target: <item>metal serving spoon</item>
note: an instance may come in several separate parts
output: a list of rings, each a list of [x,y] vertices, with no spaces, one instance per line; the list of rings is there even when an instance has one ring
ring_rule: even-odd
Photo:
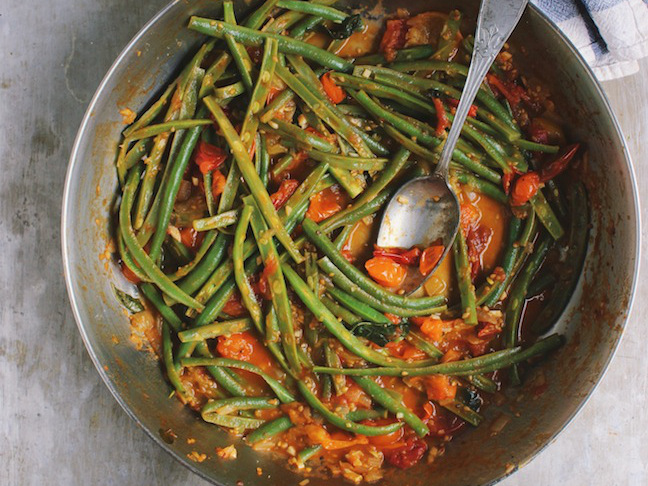
[[[445,258],[457,234],[460,220],[460,207],[458,199],[448,182],[449,164],[463,125],[482,82],[495,58],[519,21],[529,0],[482,0],[478,17],[473,54],[463,92],[435,171],[432,175],[413,179],[404,184],[392,198],[387,206],[382,219],[377,240],[377,246],[395,248],[428,247],[434,244],[444,245],[444,252],[437,265]],[[432,273],[424,277],[418,270],[409,272],[402,289],[408,293],[416,292]]]

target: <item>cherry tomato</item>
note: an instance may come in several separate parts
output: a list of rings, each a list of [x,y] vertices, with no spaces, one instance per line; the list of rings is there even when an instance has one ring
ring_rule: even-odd
[[[226,159],[228,154],[221,148],[203,141],[199,141],[198,145],[194,154],[194,161],[198,166],[202,174],[205,174],[219,168]]]
[[[426,276],[430,274],[440,260],[446,248],[442,245],[435,245],[425,249],[422,253],[420,259],[419,266],[419,270],[422,275]]]
[[[346,98],[346,94],[343,88],[337,85],[331,77],[329,72],[328,72],[321,76],[320,80],[324,90],[332,103],[337,104],[341,103]]]
[[[407,269],[402,265],[387,257],[375,257],[365,262],[365,267],[370,275],[375,281],[384,286],[390,288],[397,287],[403,283],[407,273]]]
[[[254,351],[254,345],[248,332],[244,332],[242,333],[236,333],[229,335],[219,336],[217,339],[217,351],[222,357],[244,361],[249,361]]]
[[[517,179],[514,184],[511,193],[511,206],[519,206],[523,205],[536,195],[540,185],[540,176],[535,172],[529,172],[524,174]]]
[[[419,260],[421,253],[420,249],[415,247],[409,250],[398,248],[382,248],[375,245],[373,253],[374,257],[388,257],[398,263],[406,265],[415,265]]]
[[[310,219],[316,222],[320,222],[335,214],[341,210],[344,199],[338,188],[336,186],[332,186],[313,195],[310,199],[310,204],[306,216]]]

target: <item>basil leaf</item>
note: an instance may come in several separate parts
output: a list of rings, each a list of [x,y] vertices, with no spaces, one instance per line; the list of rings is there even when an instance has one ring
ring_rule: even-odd
[[[357,14],[348,16],[341,24],[335,24],[330,28],[323,26],[323,27],[331,38],[340,40],[350,37],[353,33],[355,31],[362,27],[362,20],[360,14]]]
[[[136,298],[117,288],[113,285],[112,287],[114,292],[117,299],[128,311],[132,313],[137,313],[146,310],[140,300]]]

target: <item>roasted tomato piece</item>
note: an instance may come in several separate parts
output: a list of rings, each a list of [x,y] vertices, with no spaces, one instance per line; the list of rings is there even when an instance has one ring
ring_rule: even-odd
[[[426,276],[430,274],[440,260],[443,255],[445,248],[443,245],[435,245],[425,249],[421,254],[419,265],[419,270],[422,275]]]
[[[337,85],[331,77],[329,72],[326,72],[320,79],[322,86],[328,97],[332,103],[337,104],[341,103],[346,98],[346,94],[343,88]]]
[[[428,449],[427,443],[423,440],[418,438],[413,437],[407,439],[405,443],[402,447],[383,451],[386,461],[391,464],[401,469],[406,469],[411,467],[418,463]]]
[[[407,269],[402,265],[387,257],[375,257],[365,262],[365,267],[372,278],[381,285],[390,288],[397,287],[403,283],[407,273]]]
[[[200,140],[194,154],[194,161],[198,166],[202,174],[205,174],[219,168],[226,159],[227,155],[225,151],[219,147]]]
[[[254,351],[254,344],[249,333],[245,332],[228,335],[220,336],[217,339],[217,352],[223,357],[248,362]]]
[[[405,44],[407,31],[408,30],[407,21],[403,19],[397,19],[395,20],[388,20],[386,24],[386,30],[381,40],[380,46],[380,50],[384,55],[387,61],[390,62],[394,60],[396,56],[396,51],[403,48]]]
[[[390,258],[396,262],[405,265],[414,265],[418,263],[421,253],[420,249],[415,247],[409,250],[398,248],[385,248],[374,246],[374,250],[373,253],[374,257],[385,257]]]
[[[535,196],[539,188],[541,182],[538,174],[532,171],[522,175],[514,183],[511,193],[511,204],[514,206],[521,206],[527,203],[531,198]]]
[[[279,209],[285,204],[295,191],[299,185],[299,182],[295,179],[286,179],[281,182],[280,186],[277,191],[270,195],[271,200],[275,209]]]

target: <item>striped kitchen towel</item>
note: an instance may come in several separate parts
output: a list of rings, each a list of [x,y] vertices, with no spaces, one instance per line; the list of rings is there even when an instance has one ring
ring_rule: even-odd
[[[559,28],[567,35],[592,68],[599,80],[606,80],[623,77],[637,72],[639,68],[638,60],[648,55],[648,0],[530,0],[534,4],[556,23]]]

